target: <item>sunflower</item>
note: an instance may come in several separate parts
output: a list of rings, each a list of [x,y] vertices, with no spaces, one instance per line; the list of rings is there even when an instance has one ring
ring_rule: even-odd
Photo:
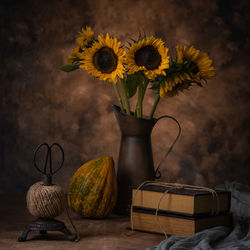
[[[176,60],[172,61],[170,68],[165,70],[166,72],[165,82],[160,87],[160,97],[170,97],[176,95],[181,91],[190,87],[191,83],[195,83],[201,86],[201,81],[209,79],[213,77],[215,73],[214,72],[214,68],[212,65],[212,61],[205,52],[203,53],[196,49],[192,46],[188,48],[185,46],[182,48],[176,45],[176,56],[177,54]]]
[[[94,33],[91,27],[87,26],[86,25],[86,29],[82,28],[82,32],[79,32],[79,33],[81,36],[76,39],[77,42],[82,49],[85,49],[83,48],[88,47],[92,40],[94,36]]]
[[[168,82],[166,81],[160,88],[160,89],[159,93],[161,98],[173,97],[174,96],[179,94],[179,92],[183,92],[184,90],[189,88],[191,85],[191,83],[187,81],[185,81],[180,84],[176,84],[173,82]]]
[[[164,42],[160,39],[150,36],[152,37],[147,37],[135,43],[129,48],[126,60],[128,70],[129,68],[128,74],[132,74],[136,72],[140,71],[144,72],[146,76],[150,79],[154,78],[158,75],[165,75],[165,69],[169,68],[169,56],[167,56],[168,50],[169,49],[164,46]]]
[[[80,60],[81,55],[82,57],[83,49],[79,46],[78,46],[74,48],[74,50],[71,55],[68,56],[68,62],[72,64],[72,63],[79,62]]]
[[[111,38],[107,32],[106,37],[102,34],[99,35],[97,41],[93,43],[92,47],[85,49],[84,54],[80,57],[84,60],[84,64],[80,65],[80,67],[85,69],[89,73],[96,77],[97,77],[101,80],[106,80],[116,83],[117,81],[117,77],[123,78],[124,68],[123,64],[124,60],[125,52],[120,47],[120,42],[118,42],[116,38]]]
[[[82,32],[79,32],[79,33],[81,36],[76,39],[78,46],[75,47],[73,52],[68,56],[68,60],[70,64],[75,63],[80,61],[80,56],[81,58],[83,51],[84,53],[85,48],[90,46],[92,42],[94,37],[94,33],[90,26],[86,26],[86,29],[82,28]]]
[[[160,97],[168,97],[172,96],[177,95],[179,91],[183,91],[183,90],[188,88],[191,84],[192,80],[189,74],[185,72],[172,72],[170,73],[166,72],[167,76],[166,74],[165,80],[160,88]]]
[[[215,74],[214,70],[215,70],[213,66],[212,65],[212,61],[208,56],[206,53],[203,53],[191,46],[188,48],[185,46],[182,48],[176,45],[177,63],[182,64],[188,63],[189,65],[190,73],[189,71],[191,78],[196,82],[201,82],[201,80],[211,79]],[[188,74],[182,76],[187,79]]]

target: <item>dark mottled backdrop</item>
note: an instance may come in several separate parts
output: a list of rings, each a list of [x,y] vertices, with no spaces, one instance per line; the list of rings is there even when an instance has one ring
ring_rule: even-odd
[[[165,38],[171,52],[176,45],[193,45],[197,48],[207,52],[214,61],[216,69],[216,77],[208,82],[203,88],[195,87],[176,97],[162,100],[156,112],[156,116],[167,114],[177,117],[182,127],[182,135],[176,146],[164,165],[163,180],[168,181],[212,186],[227,180],[234,180],[249,184],[250,172],[250,122],[249,111],[250,107],[249,64],[249,0],[207,0],[203,1],[191,0],[186,1],[176,0],[113,1],[109,0],[26,0],[22,1],[2,0],[0,13],[1,23],[1,56],[0,60],[1,86],[1,130],[0,193],[15,192],[25,192],[29,186],[40,178],[33,166],[33,151],[38,144],[45,141],[49,143],[56,141],[63,145],[66,157],[64,168],[56,175],[56,181],[66,189],[71,176],[81,164],[91,159],[104,155],[111,155],[117,163],[120,135],[110,104],[116,101],[112,85],[95,79],[82,70],[69,73],[60,72],[60,67],[67,62],[67,57],[75,47],[75,38],[83,25],[91,25],[96,33],[109,32],[125,43],[130,38],[136,38],[139,31]],[[169,121],[161,121],[154,130],[152,135],[154,157],[156,165],[177,133],[176,126]],[[154,99],[152,93],[148,94],[144,109],[148,112]]]

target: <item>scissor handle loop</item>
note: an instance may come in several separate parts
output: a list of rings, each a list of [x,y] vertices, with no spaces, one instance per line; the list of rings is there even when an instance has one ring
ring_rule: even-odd
[[[60,144],[56,143],[54,143],[51,145],[50,146],[46,143],[41,143],[36,149],[34,154],[34,158],[33,160],[35,168],[41,173],[47,175],[52,175],[56,173],[62,166],[64,162],[64,151]],[[52,149],[54,146],[59,148],[62,154],[62,160],[60,165],[53,171],[52,164],[52,160],[51,153]],[[37,153],[40,149],[42,147],[46,146],[47,150],[45,162],[43,171],[38,167],[36,159],[37,157]],[[49,160],[49,172],[47,172],[47,168],[48,162]]]

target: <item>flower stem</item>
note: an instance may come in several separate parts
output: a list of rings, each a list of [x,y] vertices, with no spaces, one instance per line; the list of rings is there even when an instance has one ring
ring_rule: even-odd
[[[149,82],[150,81],[146,78],[145,77],[144,84],[140,84],[139,86],[138,95],[138,102],[136,108],[137,118],[142,118],[143,114],[143,102],[144,96]]]
[[[152,119],[155,112],[157,106],[160,100],[160,95],[158,94],[154,102],[152,109],[148,118],[149,120]]]
[[[143,86],[142,82],[139,86],[138,93],[138,101],[136,110],[137,118],[142,118],[142,109],[143,109],[142,105],[143,99]]]
[[[147,89],[147,87],[149,83],[149,79],[147,78],[145,78],[144,84],[143,97],[144,98],[145,93]]]
[[[127,87],[124,79],[121,79],[121,84],[123,93],[123,97],[126,111],[127,114],[130,115],[130,107],[128,93]]]
[[[117,86],[114,82],[113,85],[117,98],[120,105],[121,111],[124,112],[124,109],[121,97]]]

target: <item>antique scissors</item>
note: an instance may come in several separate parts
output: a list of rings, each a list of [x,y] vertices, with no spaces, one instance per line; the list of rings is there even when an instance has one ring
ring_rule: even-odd
[[[52,175],[59,171],[61,168],[64,162],[64,151],[61,145],[57,143],[54,143],[49,146],[47,143],[41,143],[36,149],[34,154],[34,158],[33,160],[35,168],[41,173],[45,176],[44,181],[43,181],[46,186],[52,185]],[[57,148],[61,151],[62,156],[61,157],[61,161],[58,166],[58,167],[53,170],[52,161],[52,147]],[[38,168],[37,159],[37,155],[38,151],[43,147],[46,147],[47,149],[44,165],[43,169],[39,167]]]

